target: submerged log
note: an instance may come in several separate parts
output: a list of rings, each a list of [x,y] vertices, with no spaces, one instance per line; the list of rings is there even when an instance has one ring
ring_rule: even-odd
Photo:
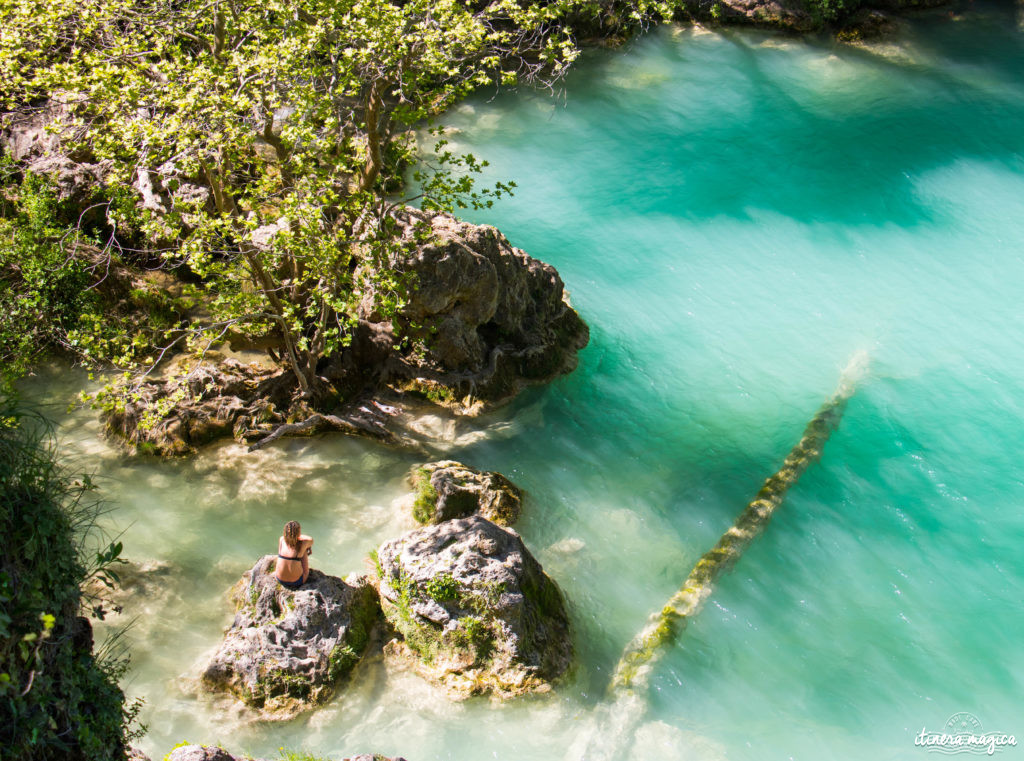
[[[645,685],[655,664],[666,648],[685,627],[690,618],[697,614],[711,593],[719,576],[732,567],[752,540],[762,532],[789,490],[813,462],[820,458],[824,445],[839,423],[847,402],[867,368],[867,355],[860,351],[844,369],[837,389],[808,424],[799,442],[789,453],[779,471],[767,479],[757,495],[712,549],[703,555],[691,571],[679,590],[660,611],[651,616],[646,626],[627,646],[615,670],[610,687],[611,691],[629,690]]]

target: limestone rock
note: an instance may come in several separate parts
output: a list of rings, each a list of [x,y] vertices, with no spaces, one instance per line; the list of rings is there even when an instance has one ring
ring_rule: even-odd
[[[241,756],[236,757],[218,746],[185,745],[174,749],[167,757],[167,761],[261,761]]]
[[[126,750],[126,761],[151,761],[151,759],[143,752],[135,747],[129,746]]]
[[[348,673],[363,654],[380,611],[375,589],[366,577],[356,575],[344,581],[313,569],[306,584],[295,592],[282,587],[273,575],[276,556],[268,555],[259,560],[232,590],[232,598],[236,605],[236,616],[220,648],[201,676],[206,689],[231,692],[252,707],[261,710],[265,718],[288,718],[333,696],[339,680]]]
[[[51,102],[40,107],[5,114],[0,132],[0,149],[34,173],[49,176],[55,183],[59,200],[82,204],[87,204],[102,180],[105,171],[101,165],[92,161],[92,157],[81,153],[75,154],[65,148],[65,144],[81,139],[81,129],[74,126],[65,106]]]
[[[521,514],[522,491],[500,473],[479,471],[454,461],[440,461],[425,464],[412,470],[410,477],[417,496],[412,510],[415,518],[420,524],[433,524],[474,514],[478,514],[497,524],[506,526],[514,524]]]
[[[135,393],[123,407],[104,412],[107,433],[116,436],[142,454],[179,455],[192,453],[199,446],[216,438],[235,434],[239,439],[268,434],[284,420],[291,402],[292,380],[287,372],[227,359],[217,363],[205,362],[195,366],[182,366],[180,374],[162,378],[147,378],[133,389]],[[155,423],[150,418],[159,401],[177,399]]]
[[[499,526],[479,516],[469,516],[414,530],[381,546],[378,551],[381,602],[386,617],[404,641],[388,647],[390,652],[411,657],[418,671],[428,679],[442,685],[456,698],[488,692],[503,698],[546,689],[569,669],[573,654],[569,621],[561,593],[554,581],[547,576],[514,530]]]
[[[546,382],[575,368],[578,352],[589,342],[589,329],[569,304],[562,281],[555,268],[515,248],[496,228],[459,221],[450,215],[407,208],[395,214],[404,253],[394,255],[389,265],[411,277],[413,286],[397,319],[404,335],[412,339],[407,350],[391,364],[392,382],[402,389],[414,390],[447,407],[471,414],[513,398],[525,385]],[[378,315],[372,298],[364,299],[360,317],[376,324],[391,323]]]

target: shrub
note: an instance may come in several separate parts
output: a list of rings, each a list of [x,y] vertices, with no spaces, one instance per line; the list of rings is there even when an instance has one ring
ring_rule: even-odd
[[[137,714],[139,703],[127,705],[117,682],[127,665],[125,660],[110,656],[97,658],[92,651],[91,624],[80,616],[80,584],[92,576],[113,584],[117,576],[110,568],[121,551],[117,543],[90,557],[85,551],[85,540],[95,523],[98,503],[87,496],[92,487],[88,478],[72,479],[57,463],[52,434],[43,419],[23,412],[10,400],[0,396],[0,533],[5,539],[0,562],[0,746],[4,760],[17,761],[60,759],[97,761],[124,757],[124,746],[133,735],[126,729]]]

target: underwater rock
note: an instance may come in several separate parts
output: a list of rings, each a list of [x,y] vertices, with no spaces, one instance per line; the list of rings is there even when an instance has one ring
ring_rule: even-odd
[[[114,567],[119,582],[110,588],[94,575],[83,587],[83,606],[89,608],[94,615],[101,620],[127,612],[128,617],[154,613],[164,606],[177,588],[176,580],[180,571],[167,562],[156,560],[133,561],[125,560]]]
[[[549,690],[551,682],[563,675],[572,664],[573,652],[569,621],[560,589],[544,572],[515,531],[474,515],[418,529],[383,544],[377,552],[381,604],[387,619],[404,641],[388,644],[388,653],[411,658],[419,674],[443,686],[456,699],[489,692],[501,698]]]
[[[435,524],[473,514],[478,514],[497,524],[507,526],[514,524],[521,514],[522,491],[500,473],[473,469],[455,461],[440,461],[425,464],[413,469],[410,478],[417,495],[412,509],[414,517],[420,524]]]
[[[395,321],[410,347],[391,359],[389,381],[396,389],[418,392],[436,403],[464,414],[474,414],[512,399],[524,386],[547,382],[577,367],[577,352],[589,343],[589,328],[569,304],[562,281],[555,268],[512,246],[495,227],[465,223],[447,214],[426,212],[408,207],[396,213],[402,252],[394,254],[388,266],[408,275],[416,283]],[[392,321],[379,314],[371,297],[360,306],[360,317],[393,337]]]
[[[352,576],[345,580],[312,569],[306,584],[298,590],[288,590],[279,584],[273,574],[276,557],[269,555],[260,559],[232,589],[231,596],[236,606],[235,618],[220,648],[202,674],[201,683],[208,690],[230,692],[263,714],[263,718],[285,719],[332,697],[341,678],[348,674],[364,652],[380,613],[376,590],[365,576]]]

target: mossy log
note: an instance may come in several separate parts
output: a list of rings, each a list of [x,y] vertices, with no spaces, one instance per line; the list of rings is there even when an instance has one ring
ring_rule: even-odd
[[[752,540],[762,533],[789,490],[813,462],[820,458],[825,443],[838,425],[848,400],[855,390],[857,382],[866,370],[867,358],[863,351],[854,357],[843,372],[837,390],[818,411],[808,424],[799,442],[789,453],[779,471],[767,479],[755,497],[713,548],[701,557],[680,588],[660,611],[651,616],[646,626],[627,646],[615,670],[610,687],[611,691],[626,690],[645,685],[653,667],[665,649],[685,627],[690,618],[697,614],[711,593],[719,576],[732,567]]]

